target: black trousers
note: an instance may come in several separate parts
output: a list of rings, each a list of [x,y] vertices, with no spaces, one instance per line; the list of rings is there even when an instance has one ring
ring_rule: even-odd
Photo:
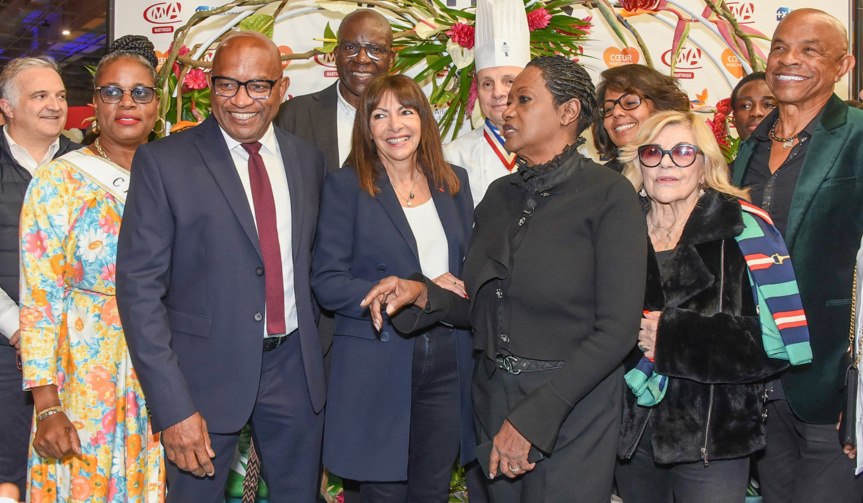
[[[635,453],[630,460],[618,461],[615,474],[619,494],[626,503],[741,503],[745,500],[749,477],[749,457],[727,460],[711,460],[706,467],[703,462],[683,463],[664,465],[655,463],[648,428],[642,437]]]
[[[775,400],[768,403],[767,432],[767,446],[756,458],[763,499],[763,503],[808,503],[819,502],[842,503],[861,503],[863,499],[863,475],[855,477],[856,460],[849,459],[844,453],[834,424],[821,425],[805,423],[793,414],[787,400]],[[858,457],[861,450],[858,445]]]
[[[621,419],[623,372],[619,367],[602,381],[576,405],[560,428],[554,450],[549,456],[536,464],[534,470],[516,478],[499,477],[489,483],[489,496],[492,503],[609,503],[612,491],[613,476]],[[475,365],[472,393],[474,404],[477,441],[481,444],[492,440],[502,426],[510,408],[538,387],[549,381],[558,370],[552,370],[514,375],[498,370],[489,376],[484,361],[485,356],[480,355]]]
[[[314,414],[308,394],[298,336],[294,336],[279,348],[264,353],[257,399],[250,422],[257,452],[261,460],[262,475],[269,489],[270,503],[314,503],[318,502],[320,466],[323,426],[323,414]],[[209,433],[216,456],[213,460],[215,476],[199,478],[179,469],[171,462],[167,463],[167,503],[223,503],[225,496],[225,486],[239,438],[239,432],[225,434]]]
[[[29,439],[34,406],[30,392],[22,391],[22,373],[17,367],[15,349],[4,340],[0,345],[0,482],[12,482],[18,486],[21,494],[25,494]]]
[[[460,441],[460,403],[455,340],[452,330],[444,333],[431,335],[423,334],[415,338],[412,365],[412,386],[409,453],[408,458],[408,480],[401,482],[359,482],[359,492],[363,503],[440,503],[448,501],[449,487],[452,468],[458,454]]]

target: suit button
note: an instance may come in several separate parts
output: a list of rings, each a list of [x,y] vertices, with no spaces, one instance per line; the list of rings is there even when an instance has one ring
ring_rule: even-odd
[[[262,321],[263,317],[262,313],[258,312],[254,314],[254,320],[259,322]]]
[[[377,266],[377,270],[380,272],[386,272],[387,268],[386,264],[382,263],[379,263]]]
[[[386,331],[384,331],[380,333],[380,340],[384,342],[388,341],[390,337],[390,334]]]
[[[259,267],[255,269],[255,272],[257,276],[263,276],[264,272],[264,268],[260,267]]]

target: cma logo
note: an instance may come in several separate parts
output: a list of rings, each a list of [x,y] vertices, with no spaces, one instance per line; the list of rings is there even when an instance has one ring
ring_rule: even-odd
[[[327,54],[318,54],[314,56],[314,59],[317,64],[322,66],[331,68],[335,68],[335,62],[336,56],[334,52]]]
[[[754,23],[755,8],[753,3],[747,3],[733,2],[725,4],[729,9],[737,21],[741,24],[749,24]]]
[[[777,21],[781,21],[785,16],[791,12],[791,9],[787,7],[781,7],[777,9],[776,18]]]
[[[181,16],[181,4],[178,2],[165,2],[151,5],[144,10],[143,16],[145,20],[153,24],[167,24],[178,23],[182,21]]]
[[[695,48],[682,48],[677,58],[675,69],[678,70],[693,70],[702,68],[700,64],[702,53],[701,49]],[[671,67],[671,50],[668,50],[663,53],[661,58],[664,65]]]

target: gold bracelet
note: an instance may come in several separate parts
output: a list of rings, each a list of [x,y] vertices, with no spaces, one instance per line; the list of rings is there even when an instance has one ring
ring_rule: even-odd
[[[61,406],[54,406],[45,409],[39,413],[38,413],[37,417],[37,421],[41,421],[50,416],[57,413],[64,412],[64,408]]]

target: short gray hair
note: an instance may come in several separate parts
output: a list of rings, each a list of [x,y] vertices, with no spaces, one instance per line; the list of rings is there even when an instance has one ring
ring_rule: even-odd
[[[33,68],[48,68],[54,70],[59,76],[61,73],[60,69],[54,59],[48,56],[42,56],[38,57],[25,57],[17,58],[9,62],[0,74],[0,99],[7,99],[13,106],[17,106],[18,96],[18,89],[15,83],[16,78],[22,71]]]

